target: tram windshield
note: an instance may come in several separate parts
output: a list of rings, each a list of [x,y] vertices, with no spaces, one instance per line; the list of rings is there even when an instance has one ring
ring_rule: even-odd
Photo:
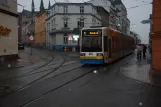
[[[102,52],[102,30],[100,29],[91,29],[89,30],[83,30],[82,33],[82,42],[81,51],[84,52]]]

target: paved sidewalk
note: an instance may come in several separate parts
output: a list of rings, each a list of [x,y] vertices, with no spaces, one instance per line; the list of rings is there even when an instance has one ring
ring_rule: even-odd
[[[147,54],[148,57],[145,59],[143,59],[140,61],[137,60],[136,57],[131,61],[133,62],[130,62],[126,65],[124,67],[120,68],[120,72],[125,76],[136,81],[146,83],[157,86],[161,87],[161,77],[156,77],[152,76],[150,70],[151,72],[151,58],[150,54]]]
[[[8,60],[0,63],[0,69],[2,69],[15,68],[27,66],[36,62],[40,60],[42,58],[39,56],[33,55],[29,55],[29,51],[28,53],[27,50],[21,50],[20,52],[19,50],[19,55],[20,59],[14,60]]]

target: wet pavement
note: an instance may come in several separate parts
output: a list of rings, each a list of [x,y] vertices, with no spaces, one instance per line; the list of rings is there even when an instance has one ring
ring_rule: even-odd
[[[138,61],[138,60],[134,58],[133,61],[128,63],[128,65],[126,65],[120,68],[120,72],[125,76],[129,78],[134,80],[135,81],[145,83],[152,85],[154,85],[160,87],[161,87],[161,76],[156,76],[152,75],[151,64],[151,58],[150,54],[147,53],[147,58],[145,59],[140,60],[142,61]]]
[[[0,70],[5,69],[11,68],[9,69],[13,68],[17,68],[27,66],[32,64],[40,60],[41,58],[41,56],[37,55],[30,55],[29,49],[28,48],[24,50],[20,50],[19,53],[19,59],[15,60],[7,60],[3,62],[0,63]]]
[[[161,88],[157,87],[140,82],[134,81],[129,78],[121,72],[120,71],[122,68],[126,69],[130,66],[134,66],[136,62],[135,59],[135,55],[131,55],[112,64],[108,65],[95,66],[89,65],[83,65],[79,63],[79,53],[73,53],[53,52],[44,50],[34,49],[35,54],[41,52],[42,58],[44,62],[46,61],[45,65],[39,66],[44,63],[40,62],[31,67],[29,66],[27,67],[14,69],[13,71],[1,71],[1,75],[3,72],[3,78],[0,74],[0,88],[1,92],[0,97],[0,107],[109,107],[107,106],[114,107],[161,107]],[[143,61],[141,65],[144,66],[148,62]],[[7,75],[4,74],[7,73]]]

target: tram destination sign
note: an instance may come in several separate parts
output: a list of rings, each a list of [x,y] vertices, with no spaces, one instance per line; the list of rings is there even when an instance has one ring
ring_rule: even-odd
[[[83,30],[82,34],[83,32],[83,36],[101,36],[102,34],[102,30],[101,29],[99,30]]]

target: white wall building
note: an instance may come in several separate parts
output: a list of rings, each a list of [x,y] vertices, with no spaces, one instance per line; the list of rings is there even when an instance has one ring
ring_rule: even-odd
[[[68,37],[73,35],[75,33],[73,32],[75,28],[78,28],[78,21],[82,22],[81,23],[80,28],[88,28],[92,26],[100,26],[101,24],[101,18],[98,14],[96,9],[95,6],[90,3],[55,3],[49,10],[48,15],[47,13],[46,26],[47,30],[46,31],[46,46],[52,48],[59,49],[57,50],[63,49],[64,46],[76,46],[78,45],[78,41],[72,40],[73,41],[68,40]]]
[[[11,1],[13,0],[0,0],[0,58],[18,58],[18,22],[17,5],[17,0]]]

